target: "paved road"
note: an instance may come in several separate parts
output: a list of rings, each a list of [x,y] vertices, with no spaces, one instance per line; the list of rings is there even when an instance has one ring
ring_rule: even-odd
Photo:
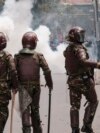
[[[49,133],[71,133],[70,125],[69,112],[70,105],[69,104],[69,94],[66,83],[66,75],[64,74],[57,74],[53,76],[54,84],[54,89],[52,93],[52,109],[51,116],[52,114],[51,121],[51,132]],[[42,87],[41,95],[40,108],[40,112],[42,121],[43,133],[47,133],[47,121],[48,103],[48,88],[46,88]],[[14,113],[13,133],[22,133],[21,126],[20,113],[19,115],[18,110],[17,95],[16,97],[16,103]],[[93,126],[96,133],[100,133],[100,105],[99,105],[96,116],[94,120]],[[85,98],[83,97],[80,113],[80,128],[82,125],[82,121],[84,110],[84,106],[83,106],[85,102]],[[10,119],[8,119],[8,121],[6,125],[5,132],[3,133],[9,133],[9,129],[10,123],[9,125]],[[96,89],[98,96],[99,101],[100,99],[100,85],[96,85]],[[42,84],[44,84],[45,83],[43,79],[42,80]],[[10,109],[10,106],[9,107]]]

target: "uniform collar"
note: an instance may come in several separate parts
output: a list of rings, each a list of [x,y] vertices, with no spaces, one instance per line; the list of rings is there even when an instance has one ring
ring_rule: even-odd
[[[24,54],[34,54],[35,51],[33,50],[31,50],[27,48],[23,48],[23,49],[19,51],[19,53]]]

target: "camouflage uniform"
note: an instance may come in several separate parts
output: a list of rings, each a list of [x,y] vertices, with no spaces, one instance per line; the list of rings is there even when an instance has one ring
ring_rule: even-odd
[[[39,112],[39,108],[40,92],[41,92],[40,85],[40,67],[43,70],[46,81],[47,86],[50,88],[52,88],[52,84],[51,73],[47,63],[43,55],[27,48],[23,48],[19,53],[20,54],[15,55],[15,59],[18,73],[19,83],[19,91],[20,107],[22,115],[22,121],[23,129],[23,133],[29,133],[31,132],[30,127],[31,126],[30,119],[30,115],[31,117],[31,118],[33,130],[34,133],[42,133],[41,123],[40,118]]]
[[[79,112],[82,95],[82,94],[86,97],[88,105],[87,106],[85,110],[85,113],[83,121],[84,125],[81,130],[84,132],[89,133],[93,133],[92,126],[93,119],[97,108],[98,103],[97,96],[95,89],[94,76],[94,68],[96,68],[98,67],[98,63],[96,62],[89,61],[89,56],[85,47],[81,44],[70,43],[69,45],[64,52],[65,60],[65,66],[68,76],[68,80],[67,82],[69,86],[70,94],[70,101],[71,107],[70,111],[71,123],[72,130],[74,128],[79,129]],[[78,129],[76,132],[72,132],[75,133],[79,133]],[[85,129],[89,131],[85,131],[84,127],[85,128],[87,128]],[[75,131],[74,129],[73,131]]]
[[[2,50],[1,52],[0,50],[0,133],[3,133],[4,128],[7,120],[8,118],[8,107],[9,101],[11,98],[11,89],[15,89],[19,86],[17,86],[18,83],[16,71],[14,61],[11,55],[12,54],[10,54],[7,52]]]

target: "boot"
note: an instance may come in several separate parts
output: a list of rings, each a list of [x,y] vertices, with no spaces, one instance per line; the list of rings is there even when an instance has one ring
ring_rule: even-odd
[[[72,133],[80,133],[80,132],[79,128],[72,128]]]
[[[83,125],[83,127],[81,129],[82,132],[89,133],[94,133],[92,128],[91,125]]]

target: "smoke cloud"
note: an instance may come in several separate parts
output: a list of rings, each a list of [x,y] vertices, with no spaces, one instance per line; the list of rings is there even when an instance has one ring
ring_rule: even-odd
[[[2,31],[8,36],[9,34],[9,37],[14,30],[14,24],[12,20],[13,19],[11,19],[7,16],[0,16],[0,31]],[[10,30],[9,31],[9,29],[10,29]]]
[[[2,28],[2,30],[0,27],[0,30],[6,33],[9,39],[8,44],[6,49],[14,55],[16,53],[22,48],[21,41],[22,35],[27,31],[29,31],[33,29],[31,28],[33,15],[32,16],[31,10],[33,6],[34,2],[33,0],[20,0],[16,2],[15,0],[6,0],[4,7],[4,9],[1,14],[1,18],[3,22],[2,21],[2,25],[0,24]],[[49,41],[51,32],[48,27],[44,25],[40,25],[34,32],[36,32],[37,35],[39,40],[36,50],[44,54],[44,55],[48,62],[52,72],[62,73],[66,71],[64,69],[64,65],[63,50],[65,49],[65,45],[63,45],[63,44],[56,49],[59,49],[55,52],[52,51],[49,46],[50,40]],[[34,19],[33,22],[35,21]]]
[[[63,52],[65,48],[65,45],[63,44],[59,45],[59,47],[57,47],[57,51],[53,52],[50,48],[49,43],[49,37],[51,33],[49,29],[45,26],[41,25],[35,32],[36,32],[39,38],[39,40],[36,50],[43,53],[48,62],[51,69],[53,73],[63,73],[65,72],[64,67],[64,61]]]
[[[21,45],[21,40],[22,36],[26,31],[31,30],[30,25],[32,17],[31,11],[30,11],[32,7],[33,0],[22,0],[17,2],[14,0],[6,0],[5,3],[4,8],[1,14],[1,18],[3,22],[2,25],[2,30],[0,27],[0,30],[6,33],[9,39],[7,47],[7,50],[13,54],[13,55],[18,52],[19,48],[20,50],[22,46]]]
[[[0,30],[4,32],[8,37],[9,39],[7,47],[7,50],[13,54],[13,55],[19,51],[22,47],[21,42],[22,35],[27,31],[33,30],[34,29],[37,35],[39,40],[36,50],[44,54],[44,55],[48,62],[52,72],[55,73],[65,73],[64,65],[64,61],[63,52],[66,46],[66,45],[62,43],[57,47],[57,51],[53,52],[50,47],[49,45],[50,43],[50,36],[53,32],[56,36],[56,31],[59,32],[59,30],[65,35],[66,33],[71,27],[79,24],[79,26],[86,27],[91,33],[92,35],[92,32],[89,27],[89,26],[94,27],[89,24],[91,23],[85,23],[85,21],[89,22],[89,18],[86,17],[88,16],[83,15],[82,17],[81,15],[73,16],[73,12],[75,12],[78,14],[80,10],[76,7],[68,7],[64,5],[65,9],[64,7],[58,4],[58,8],[57,6],[53,6],[53,0],[52,2],[50,6],[51,6],[51,11],[49,5],[45,5],[44,9],[43,7],[43,3],[42,2],[42,7],[43,9],[39,8],[40,3],[36,2],[32,0],[18,0],[20,1],[12,0],[6,0],[5,2],[4,9],[1,14],[0,23]],[[91,58],[96,58],[96,53],[95,55],[94,47],[97,46],[93,44],[92,46],[88,47],[90,54]],[[90,35],[90,41],[92,37],[92,43],[95,43],[95,37],[94,37]],[[35,6],[32,5],[37,4],[38,10],[37,12]],[[84,12],[82,9],[80,13],[83,14]],[[72,18],[72,16],[74,17],[78,17],[76,19]],[[42,17],[39,17],[39,13],[40,15]],[[47,13],[44,11],[48,11]],[[60,15],[57,14],[60,13]],[[68,13],[65,12],[67,11]],[[40,12],[41,10],[41,14]],[[83,20],[84,18],[84,22]],[[36,25],[37,23],[37,27]]]

